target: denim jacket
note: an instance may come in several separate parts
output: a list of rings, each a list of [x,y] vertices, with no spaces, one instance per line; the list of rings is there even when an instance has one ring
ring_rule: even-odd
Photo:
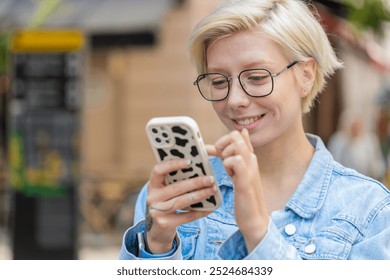
[[[236,224],[234,213],[234,187],[231,179],[226,173],[220,160],[214,157],[210,158],[223,198],[223,203],[221,207],[206,217],[178,227],[177,250],[171,254],[160,259],[308,259],[331,259],[335,260],[354,259],[390,259],[390,191],[380,183],[353,170],[344,167],[335,161],[319,137],[308,134],[307,137],[315,148],[315,153],[303,178],[296,190],[283,209],[272,212],[268,230],[264,238],[252,251],[248,253],[243,237]],[[147,186],[141,191],[136,204],[134,226],[127,230],[124,236],[120,255],[120,259],[139,259],[136,234],[144,230],[145,205]]]

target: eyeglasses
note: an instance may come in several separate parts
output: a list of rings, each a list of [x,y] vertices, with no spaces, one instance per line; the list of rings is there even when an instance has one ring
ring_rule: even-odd
[[[300,61],[294,61],[278,72],[272,74],[268,69],[258,68],[244,70],[237,76],[228,77],[221,73],[206,73],[199,75],[193,84],[196,85],[201,95],[208,101],[221,101],[227,98],[230,92],[231,82],[233,78],[238,78],[240,85],[246,94],[252,97],[264,97],[269,95],[272,93],[274,86],[274,78],[281,74],[299,62]]]

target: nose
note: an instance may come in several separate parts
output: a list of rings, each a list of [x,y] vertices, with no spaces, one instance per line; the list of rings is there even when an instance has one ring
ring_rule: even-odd
[[[239,108],[246,107],[249,105],[250,101],[250,96],[246,94],[246,93],[243,89],[237,76],[233,76],[235,77],[230,77],[230,90],[228,98],[228,103],[231,107],[235,108]]]

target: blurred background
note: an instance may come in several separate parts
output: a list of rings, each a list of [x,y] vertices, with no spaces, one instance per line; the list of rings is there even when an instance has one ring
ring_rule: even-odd
[[[140,189],[148,178],[154,159],[143,128],[149,119],[156,116],[185,115],[193,117],[198,123],[206,142],[212,142],[226,132],[215,115],[210,104],[203,101],[193,85],[196,74],[188,56],[187,45],[188,36],[196,22],[222,1],[215,0],[0,0],[0,259],[117,259],[124,231],[132,224],[134,203]],[[322,0],[311,2],[316,6],[330,39],[345,67],[329,80],[326,91],[319,96],[316,106],[304,119],[307,131],[321,136],[337,160],[389,185],[390,179],[389,161],[390,131],[390,30],[389,0]]]

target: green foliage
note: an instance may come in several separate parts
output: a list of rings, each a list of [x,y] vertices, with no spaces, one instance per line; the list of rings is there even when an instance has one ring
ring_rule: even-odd
[[[383,36],[384,32],[383,27],[383,22],[390,22],[390,13],[389,9],[384,0],[342,0],[348,9],[348,20],[357,30],[359,32],[370,30],[379,35],[379,36]]]
[[[61,4],[61,0],[40,0],[39,6],[38,7],[35,11],[33,15],[30,23],[30,27],[36,28],[41,26]]]

